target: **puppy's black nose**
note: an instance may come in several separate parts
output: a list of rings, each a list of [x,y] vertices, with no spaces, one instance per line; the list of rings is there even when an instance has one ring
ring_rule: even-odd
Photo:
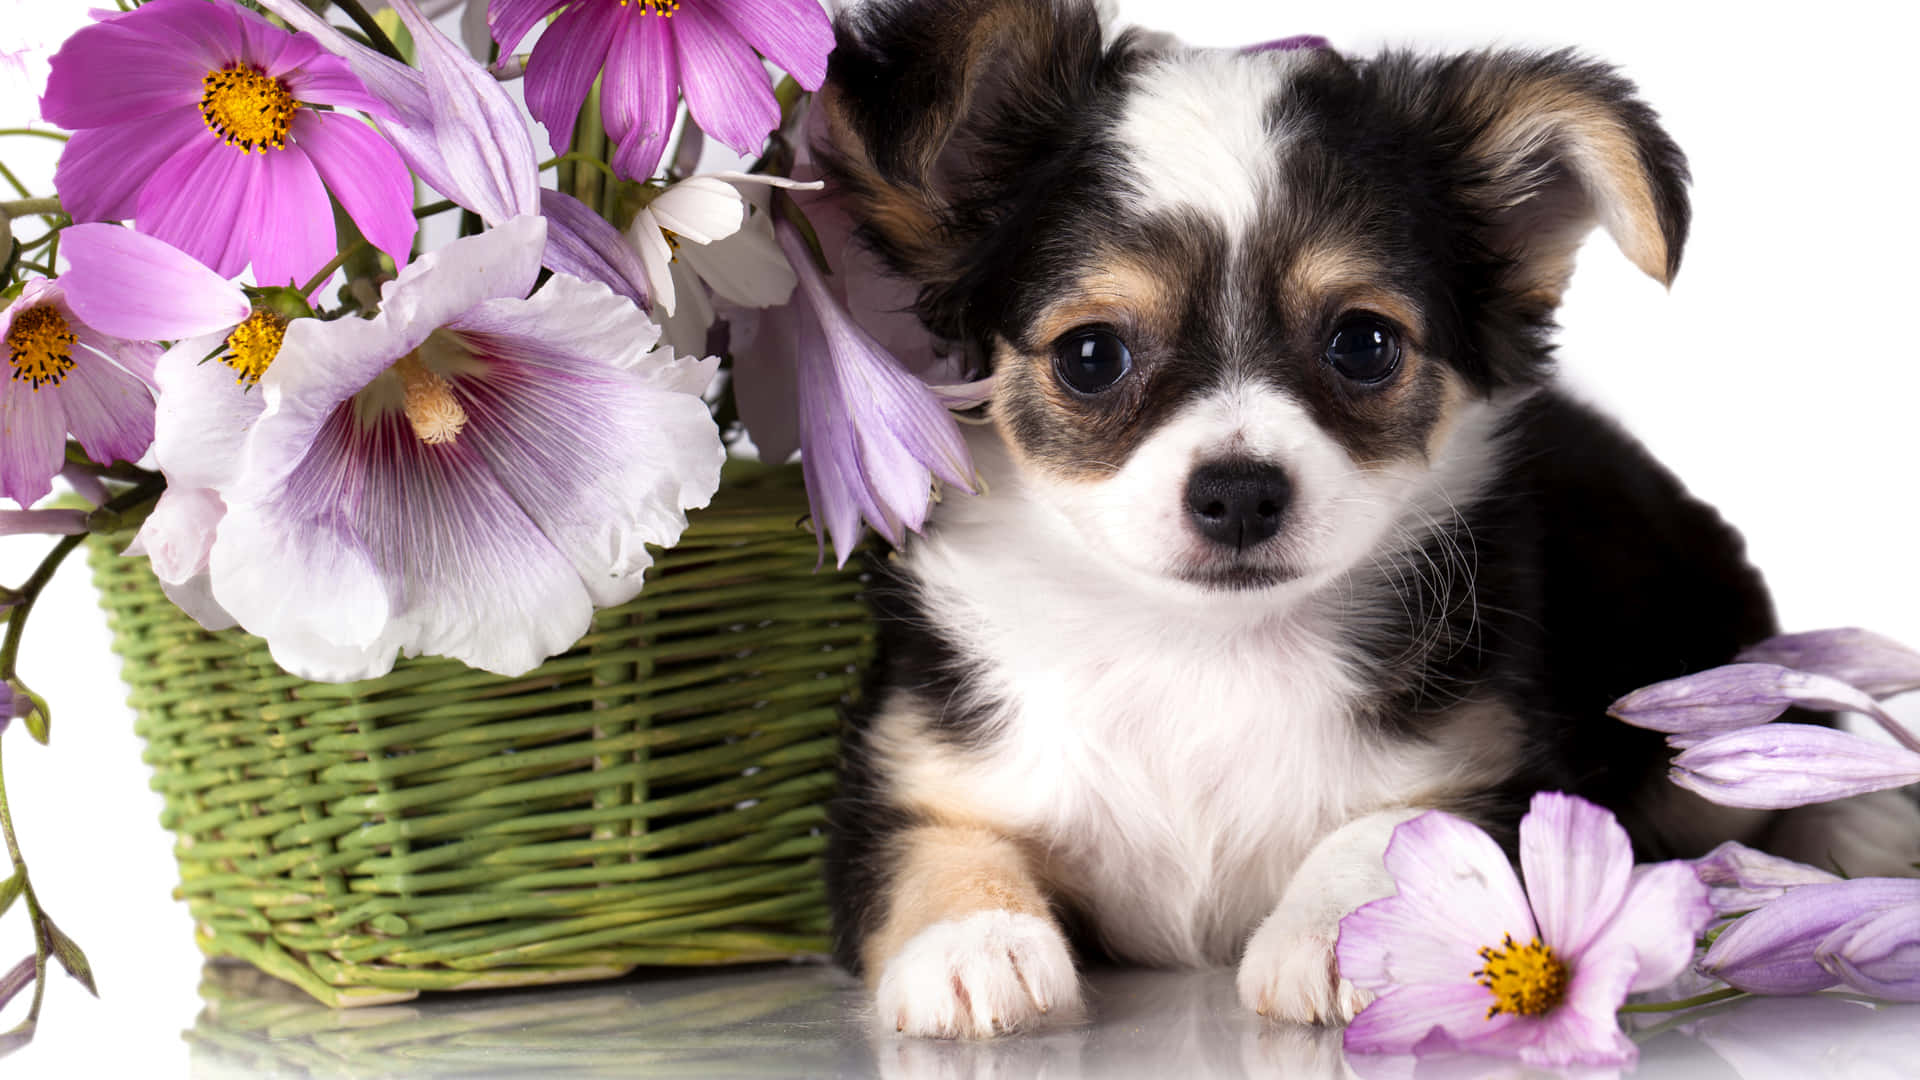
[[[1191,474],[1185,498],[1193,521],[1200,534],[1217,543],[1244,550],[1270,538],[1278,532],[1292,488],[1285,472],[1275,466],[1249,461],[1230,461],[1203,465]]]

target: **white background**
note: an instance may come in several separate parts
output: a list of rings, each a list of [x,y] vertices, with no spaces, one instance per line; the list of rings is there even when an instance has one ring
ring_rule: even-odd
[[[1600,235],[1586,248],[1562,317],[1563,369],[1574,387],[1624,420],[1666,462],[1746,533],[1753,559],[1767,572],[1786,628],[1863,625],[1920,645],[1920,582],[1913,531],[1920,353],[1914,339],[1920,234],[1913,194],[1920,94],[1913,81],[1915,21],[1910,5],[1831,3],[1774,18],[1763,7],[1626,2],[1567,4],[1533,2],[1120,3],[1122,14],[1203,44],[1240,44],[1304,32],[1320,33],[1351,55],[1391,44],[1428,48],[1576,46],[1620,65],[1654,107],[1693,163],[1694,230],[1671,292],[1642,277]],[[186,1054],[177,1034],[193,1022],[198,963],[184,906],[170,903],[170,838],[161,831],[101,618],[77,556],[35,614],[20,670],[54,704],[55,743],[42,749],[17,731],[5,738],[11,803],[42,900],[92,956],[105,1000],[96,1004],[64,978],[52,987],[39,1042],[2,1067],[32,1073],[186,1075]],[[53,42],[84,17],[85,0],[0,0],[0,51],[21,34]],[[0,158],[45,191],[55,144],[5,137]],[[37,538],[0,540],[0,582],[21,581],[45,546]],[[32,120],[31,99],[0,69],[0,128]],[[31,948],[18,912],[0,925],[0,967]]]

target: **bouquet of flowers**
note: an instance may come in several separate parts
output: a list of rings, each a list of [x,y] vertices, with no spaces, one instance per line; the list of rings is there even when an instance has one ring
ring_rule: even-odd
[[[973,471],[949,407],[979,404],[985,385],[965,383],[851,243],[851,223],[820,197],[807,147],[807,93],[822,83],[834,34],[817,0],[336,0],[120,0],[53,53],[40,113],[60,130],[7,133],[64,140],[52,194],[0,202],[0,335],[10,367],[0,385],[0,498],[0,532],[58,536],[36,573],[1,593],[0,722],[15,718],[44,743],[51,711],[16,670],[20,641],[47,580],[86,535],[142,522],[128,554],[146,557],[169,598],[210,630],[236,626],[265,639],[277,664],[304,679],[342,681],[381,676],[402,656],[445,656],[513,676],[573,647],[598,609],[634,599],[650,565],[715,493],[730,444],[751,445],[765,461],[801,455],[820,551],[844,565],[867,525],[894,542],[922,526],[936,480],[968,489]],[[16,849],[0,907],[25,899],[38,949],[0,982],[0,1004],[43,974],[50,956],[90,985],[86,958],[41,909]],[[58,476],[93,507],[40,506]],[[699,172],[710,138],[738,168]],[[464,7],[458,42],[429,21]]]

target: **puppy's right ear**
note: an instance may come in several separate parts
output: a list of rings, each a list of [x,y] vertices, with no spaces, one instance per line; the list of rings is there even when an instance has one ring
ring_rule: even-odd
[[[827,81],[814,106],[823,111],[825,142],[815,147],[867,242],[897,271],[923,286],[923,309],[939,293],[951,292],[969,264],[968,249],[999,226],[1043,183],[1041,163],[1060,157],[1066,124],[1117,72],[1103,44],[1100,19],[1091,0],[869,0],[839,16]]]

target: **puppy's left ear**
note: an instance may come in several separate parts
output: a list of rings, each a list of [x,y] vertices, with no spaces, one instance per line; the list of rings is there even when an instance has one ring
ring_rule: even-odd
[[[1501,284],[1504,290],[1552,308],[1565,288],[1579,243],[1595,225],[1603,226],[1634,265],[1663,284],[1670,283],[1679,266],[1690,217],[1685,158],[1629,82],[1607,66],[1567,53],[1492,52],[1468,54],[1443,62],[1425,84],[1435,96],[1428,104],[1463,169],[1459,195],[1483,225],[1482,243],[1512,263]]]

